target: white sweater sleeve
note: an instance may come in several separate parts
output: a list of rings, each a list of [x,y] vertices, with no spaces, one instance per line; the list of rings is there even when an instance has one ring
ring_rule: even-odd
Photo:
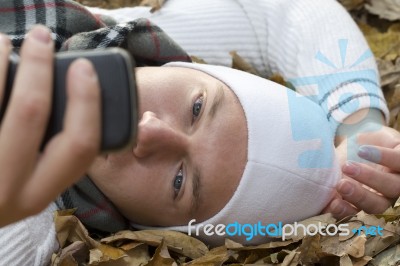
[[[325,112],[333,131],[336,132],[338,126],[347,117],[358,110],[366,108],[376,108],[382,111],[388,121],[389,116],[385,100],[381,90],[378,72],[374,58],[363,35],[351,17],[341,5],[333,0],[298,0],[294,1],[286,0],[267,0],[259,1],[261,6],[252,5],[249,0],[239,0],[251,19],[256,30],[262,28],[261,23],[267,25],[266,32],[259,32],[258,36],[266,35],[267,45],[263,49],[264,59],[273,72],[281,73],[296,89],[300,93],[308,97],[320,105]]]
[[[48,208],[38,215],[30,217],[13,224],[0,228],[0,265],[38,266],[49,265],[53,252],[56,252],[58,248],[58,243],[56,239],[55,226],[53,220],[53,213],[57,208],[55,203],[51,203]]]

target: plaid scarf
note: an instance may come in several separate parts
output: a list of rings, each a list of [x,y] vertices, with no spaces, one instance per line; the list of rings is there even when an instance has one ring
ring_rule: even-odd
[[[191,61],[189,56],[159,28],[146,19],[140,19],[124,24],[119,25],[109,17],[93,15],[83,6],[75,2],[67,0],[0,0],[0,32],[8,34],[16,51],[20,47],[28,30],[35,24],[44,24],[52,31],[56,49],[60,51],[91,49],[99,49],[109,47],[121,47],[126,49],[136,61],[136,65],[141,66],[147,65],[158,66],[171,61]],[[76,208],[75,215],[89,228],[105,232],[115,232],[129,228],[129,224],[116,208],[94,184],[86,175],[77,183],[65,191],[57,202],[61,208]]]

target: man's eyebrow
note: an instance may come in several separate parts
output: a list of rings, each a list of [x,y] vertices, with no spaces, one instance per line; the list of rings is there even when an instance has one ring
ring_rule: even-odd
[[[199,206],[200,202],[201,181],[201,175],[199,169],[196,167],[194,167],[192,182],[192,199],[191,203],[190,214],[193,215],[195,214]]]
[[[199,171],[198,167],[194,166],[193,168],[192,189],[192,198],[190,212],[191,215],[194,215],[199,207],[201,198],[200,199],[201,183],[201,179],[202,179],[200,171]],[[224,90],[222,86],[223,85],[218,84],[216,88],[216,93],[211,105],[208,115],[211,119],[214,118],[224,99]]]
[[[222,86],[222,85],[218,84],[216,88],[216,93],[211,106],[208,114],[211,119],[214,118],[217,111],[221,105],[222,101],[223,103],[224,95],[224,90]]]

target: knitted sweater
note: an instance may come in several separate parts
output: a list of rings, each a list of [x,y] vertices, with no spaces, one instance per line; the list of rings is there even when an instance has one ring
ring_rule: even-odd
[[[0,265],[15,266],[35,266],[48,265],[51,259],[52,253],[58,249],[58,243],[56,237],[55,226],[53,220],[53,214],[57,207],[55,203],[51,203],[44,211],[37,215],[20,221],[2,228],[0,228]]]
[[[361,33],[345,10],[333,0],[316,1],[312,0],[257,0],[168,0],[164,7],[158,12],[151,14],[148,8],[142,7],[113,10],[89,9],[93,12],[107,14],[122,22],[130,21],[139,17],[147,17],[162,28],[180,45],[191,54],[202,58],[209,63],[231,66],[229,51],[235,50],[243,57],[251,62],[261,74],[266,76],[278,72],[293,84],[299,92],[313,99],[324,109],[334,131],[342,120],[353,112],[363,108],[378,108],[388,117],[388,113],[379,84],[375,62],[368,52],[368,47]],[[51,213],[55,208],[53,203],[49,208],[39,215],[0,229],[0,265],[46,265],[57,246]]]

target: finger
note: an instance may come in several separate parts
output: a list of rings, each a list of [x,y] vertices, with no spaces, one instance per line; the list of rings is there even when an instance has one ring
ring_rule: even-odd
[[[342,170],[344,174],[377,191],[383,195],[388,198],[398,198],[400,195],[400,174],[396,174],[388,172],[384,172],[377,169],[371,166],[364,164],[351,161],[348,161],[343,165]]]
[[[359,156],[364,159],[375,163],[383,165],[395,171],[396,171],[400,172],[400,145],[393,149],[390,148],[386,148],[377,146],[363,145],[364,146],[360,146],[358,153]]]
[[[359,184],[352,182],[348,180],[342,179],[339,183],[337,187],[337,191],[341,194],[342,198],[352,204],[357,208],[363,210],[368,213],[377,214],[381,213],[387,209],[391,204],[389,200],[384,197],[373,192],[363,187]]]
[[[32,208],[43,208],[61,192],[83,175],[100,150],[100,134],[101,130],[100,101],[100,87],[93,67],[89,61],[85,59],[78,59],[71,66],[68,73],[67,89],[68,98],[66,114],[64,121],[64,130],[60,133],[56,135],[54,139],[49,142],[41,159],[32,179],[24,191],[26,199],[39,199]]]
[[[337,196],[336,195],[322,212],[323,213],[331,213],[333,217],[339,220],[352,215],[356,214],[358,211],[356,208],[349,203]]]
[[[0,34],[0,108],[1,108],[4,95],[6,79],[7,75],[8,64],[8,60],[11,49],[11,45],[10,41],[6,35]]]
[[[50,107],[52,83],[52,73],[53,43],[48,29],[42,26],[35,26],[28,34],[21,49],[21,60],[17,72],[10,100],[4,117],[1,125],[0,138],[0,168],[2,172],[0,178],[1,187],[0,192],[1,197],[6,198],[14,193],[22,184],[29,175],[37,158],[38,149],[47,123]],[[20,167],[22,162],[24,167]]]

